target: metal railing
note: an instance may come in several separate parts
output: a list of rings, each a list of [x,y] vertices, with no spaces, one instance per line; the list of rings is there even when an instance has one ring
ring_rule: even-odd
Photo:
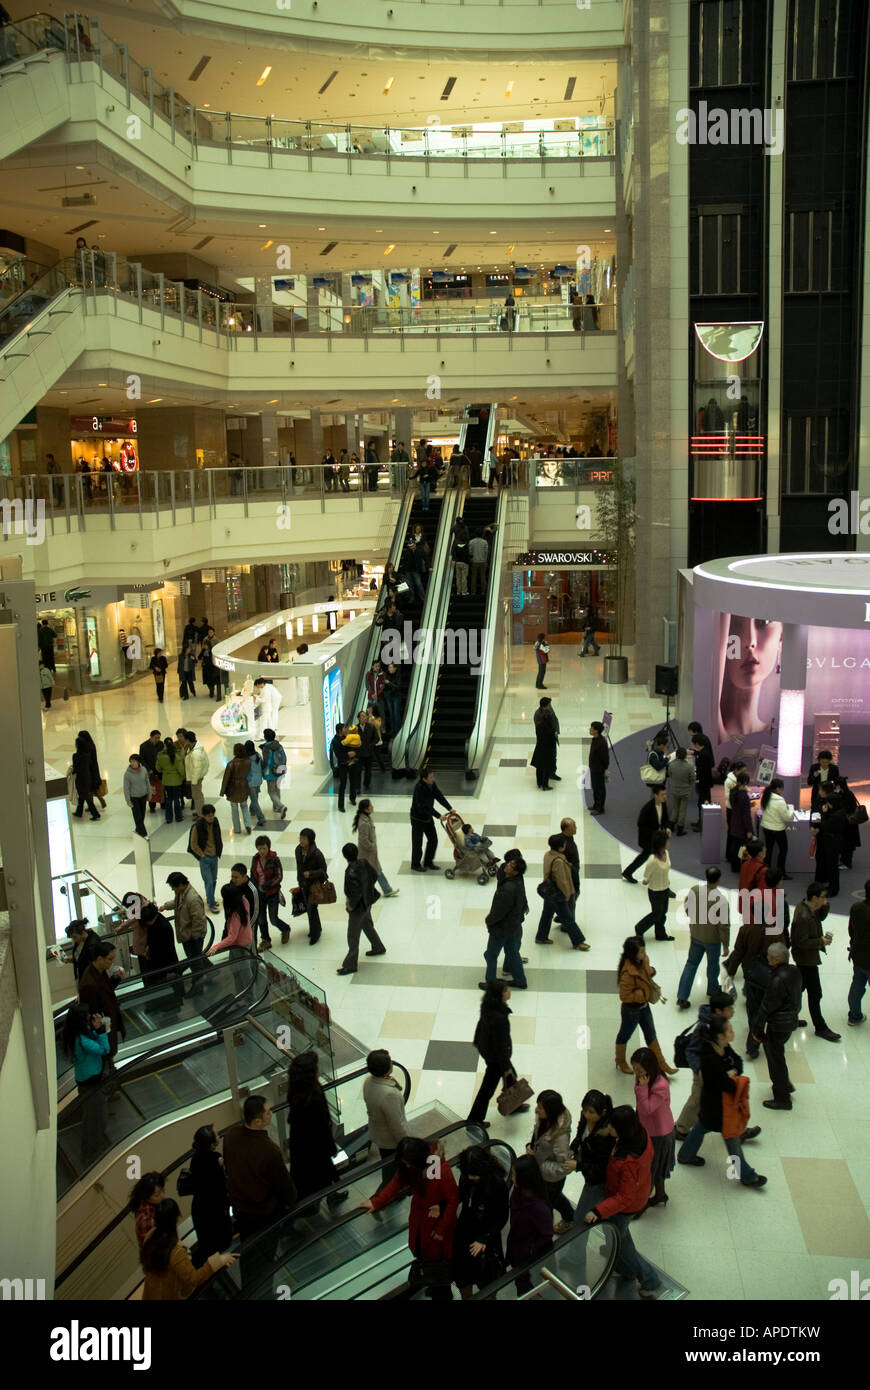
[[[109,76],[123,86],[126,106],[131,110],[134,97],[144,108],[143,116],[151,127],[158,121],[169,125],[172,144],[181,140],[194,156],[198,147],[221,149],[231,164],[234,152],[252,150],[264,153],[270,166],[286,166],[286,157],[305,157],[310,169],[314,155],[346,159],[349,168],[358,157],[384,160],[388,170],[393,160],[549,160],[614,159],[616,146],[614,122],[598,116],[493,123],[433,123],[423,127],[360,125],[348,122],[307,121],[218,112],[195,106],[172,88],[155,81],[153,71],[131,58],[128,45],[117,42],[104,33],[99,19],[68,11],[62,20],[40,13],[2,28],[0,35],[0,68],[40,52],[65,51],[73,80],[90,80],[87,66],[95,66],[101,86]]]

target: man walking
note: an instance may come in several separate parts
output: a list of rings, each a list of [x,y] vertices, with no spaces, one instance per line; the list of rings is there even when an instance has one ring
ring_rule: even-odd
[[[609,768],[609,751],[603,723],[599,721],[594,721],[590,724],[589,733],[591,738],[588,763],[592,795],[592,804],[589,814],[596,815],[604,815],[606,794],[606,775]]]
[[[487,985],[495,980],[499,954],[504,950],[504,968],[513,978],[512,989],[524,989],[528,987],[520,951],[525,900],[525,892],[522,879],[526,869],[525,859],[518,857],[505,862],[502,878],[496,889],[486,923],[489,932],[487,948],[484,953],[486,964],[485,979],[478,984],[481,989],[486,989]]]
[[[576,922],[575,913],[576,893],[579,889],[579,871],[575,882],[570,864],[566,855],[566,842],[564,834],[550,836],[548,842],[549,847],[544,856],[542,889],[546,889],[536,936],[536,944],[552,944],[549,933],[554,915],[568,936],[574,950],[590,950],[589,946]]]
[[[489,552],[489,544],[483,536],[475,534],[468,546],[470,561],[470,590],[472,594],[479,593],[483,596],[486,592],[486,580]]]
[[[267,835],[260,835],[255,842],[256,852],[251,863],[250,876],[256,887],[258,898],[258,918],[256,924],[259,928],[260,944],[259,949],[267,949],[272,945],[267,920],[280,930],[282,944],[287,944],[290,936],[290,925],[280,917],[279,908],[283,875],[283,866],[278,855],[271,847],[271,840]]]
[[[376,873],[372,865],[366,860],[360,859],[357,845],[350,842],[343,846],[342,853],[347,863],[344,882],[345,899],[348,916],[347,936],[348,950],[342,965],[336,973],[343,976],[357,972],[360,935],[364,933],[372,948],[365,953],[370,957],[385,954],[386,950],[374,926],[371,914],[371,907],[376,898]]]
[[[434,824],[434,804],[436,800],[448,811],[453,809],[437,787],[434,773],[430,771],[421,771],[413,794],[410,812],[412,846],[411,851],[411,868],[419,873],[429,869],[437,870],[438,866],[434,862],[434,855],[437,850],[438,839]],[[424,834],[426,839],[426,859],[421,863]]]
[[[244,1101],[243,1122],[227,1131],[223,1143],[223,1155],[230,1201],[243,1245],[266,1227],[274,1226],[282,1212],[293,1207],[297,1199],[297,1191],[277,1144],[272,1141],[267,1132],[272,1116],[271,1106],[262,1095],[249,1095]],[[272,1264],[280,1233],[276,1230],[273,1238],[257,1244],[257,1267]],[[248,1279],[253,1271],[246,1269],[244,1278]],[[246,1263],[243,1251],[242,1264]]]
[[[194,980],[194,991],[202,987],[202,980],[196,981],[209,967],[203,956],[203,948],[207,925],[204,902],[182,872],[173,872],[168,875],[166,882],[172,888],[174,895],[173,899],[162,905],[161,911],[173,910],[174,914],[174,924],[176,937],[186,957],[191,963],[190,967]]]
[[[670,834],[670,823],[667,810],[667,788],[663,785],[655,788],[652,796],[641,809],[637,822],[640,852],[621,874],[627,882],[638,883],[633,876],[634,871],[643,865],[650,856],[653,835],[660,830]]]
[[[263,733],[264,741],[259,747],[263,760],[263,776],[272,805],[282,819],[286,819],[287,811],[281,800],[280,782],[287,770],[286,756],[283,747],[277,739],[274,729],[265,729]]]
[[[203,780],[209,769],[209,758],[202,744],[198,742],[195,732],[187,730],[185,734],[186,746],[184,758],[186,779],[190,785],[194,819],[202,813],[204,799],[202,788]]]
[[[831,933],[823,933],[821,924],[827,914],[828,906],[826,890],[819,882],[813,882],[808,886],[806,899],[796,907],[791,927],[792,955],[801,977],[802,989],[806,991],[808,1005],[816,1036],[832,1042],[839,1042],[842,1036],[829,1028],[821,1012],[822,989],[819,972],[820,956],[832,942]]]
[[[188,850],[199,862],[209,910],[214,911],[221,910],[216,900],[218,864],[223,848],[221,829],[217,821],[214,804],[204,804],[200,816],[192,825],[189,838]]]
[[[163,749],[163,739],[159,730],[152,730],[148,739],[141,743],[139,747],[139,756],[142,766],[146,768],[149,774],[151,789],[149,799],[149,812],[156,812],[162,800],[162,788],[158,797],[157,786],[160,780],[158,776],[156,765],[157,757]]]
[[[699,964],[706,955],[707,993],[711,997],[718,992],[720,953],[728,951],[730,942],[730,918],[728,900],[718,887],[722,871],[716,866],[710,866],[705,870],[706,886],[698,884],[689,889],[683,905],[690,925],[690,945],[687,959],[677,989],[677,1007],[683,1009],[689,1008],[691,990]]]
[[[766,1108],[776,1110],[792,1110],[791,1092],[795,1089],[790,1081],[785,1055],[785,1047],[798,1022],[802,989],[801,976],[798,967],[788,963],[788,949],[783,942],[775,942],[768,948],[767,957],[771,975],[760,1006],[751,1025],[755,1043],[763,1045],[774,1096],[762,1103]]]

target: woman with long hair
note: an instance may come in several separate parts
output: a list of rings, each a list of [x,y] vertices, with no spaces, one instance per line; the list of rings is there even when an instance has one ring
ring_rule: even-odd
[[[637,1280],[640,1298],[654,1298],[661,1284],[658,1274],[635,1248],[630,1229],[632,1218],[643,1210],[648,1201],[653,1153],[652,1142],[631,1106],[619,1106],[614,1109],[610,1118],[609,1130],[615,1142],[606,1172],[606,1195],[585,1217],[586,1224],[590,1226],[600,1221],[610,1221],[618,1228],[620,1235],[620,1252],[615,1264],[615,1272],[623,1278]]]
[[[77,736],[77,740],[82,739],[88,750],[90,760],[91,772],[92,791],[96,794],[102,809],[106,808],[106,801],[100,790],[103,781],[98,754],[94,739],[87,730],[80,730]]]
[[[331,1186],[338,1181],[332,1160],[338,1149],[334,1137],[329,1109],[320,1081],[319,1061],[315,1051],[305,1051],[292,1059],[288,1076],[288,1115],[290,1126],[290,1171],[300,1199],[312,1193]],[[331,1206],[347,1198],[346,1190],[329,1193],[327,1201]]]
[[[369,863],[375,871],[378,885],[385,897],[393,897],[398,895],[399,890],[393,890],[382,870],[378,856],[377,839],[373,818],[373,803],[369,798],[363,798],[359,802],[352,824],[352,829],[357,832],[358,840],[359,857]]]
[[[396,1152],[396,1174],[386,1186],[360,1206],[366,1210],[378,1211],[410,1190],[411,1198],[408,1227],[409,1235],[408,1243],[415,1260],[410,1281],[425,1286],[431,1299],[451,1301],[451,1267],[459,1194],[451,1167],[439,1145],[417,1137],[408,1136],[400,1140]]]
[[[90,1166],[100,1152],[107,1121],[107,1101],[102,1082],[104,1060],[110,1057],[110,1043],[104,1020],[100,1014],[95,1014],[83,1003],[76,1001],[70,1005],[65,1018],[62,1041],[64,1050],[73,1060],[74,1074],[82,1111],[81,1150],[83,1167]]]
[[[705,1160],[698,1155],[706,1133],[718,1131],[722,1136],[727,1153],[737,1162],[737,1174],[742,1186],[762,1188],[767,1182],[766,1176],[757,1174],[744,1157],[742,1143],[743,1137],[754,1138],[760,1132],[760,1128],[746,1129],[746,1122],[749,1118],[748,1083],[738,1088],[738,1080],[743,1072],[742,1060],[732,1047],[734,1032],[730,1019],[720,1015],[713,1015],[701,1036],[700,1068],[702,1079],[702,1088],[698,1119],[681,1145],[677,1160],[682,1165],[703,1166]],[[745,1109],[737,1117],[725,1115],[724,1096],[728,1095],[738,1103],[741,1099]]]
[[[88,745],[82,737],[77,737],[72,758],[72,777],[77,799],[76,809],[72,813],[75,818],[82,818],[85,804],[92,820],[101,820],[93,799],[96,788],[93,777],[93,756]]]
[[[788,879],[792,878],[785,871],[788,848],[788,836],[786,827],[794,821],[795,811],[783,798],[784,782],[779,778],[774,778],[761,795],[761,826],[764,836],[767,853],[767,865],[773,868],[773,849],[778,849],[778,866],[782,871],[783,878]]]
[[[585,1094],[581,1103],[581,1117],[575,1137],[570,1146],[572,1155],[564,1165],[566,1173],[579,1170],[584,1178],[584,1184],[574,1215],[575,1221],[582,1221],[595,1204],[605,1196],[606,1169],[614,1143],[609,1127],[613,1104],[610,1096],[594,1089]]]
[[[548,1089],[539,1093],[535,1108],[535,1123],[530,1142],[526,1147],[526,1153],[535,1157],[540,1167],[550,1205],[558,1212],[561,1218],[555,1229],[558,1235],[568,1230],[574,1219],[574,1210],[562,1191],[566,1180],[565,1168],[570,1152],[571,1115],[558,1092]]]
[[[643,941],[640,937],[632,936],[624,941],[617,972],[621,1014],[621,1022],[615,1045],[615,1066],[626,1075],[632,1075],[632,1068],[626,1064],[625,1048],[636,1028],[640,1025],[647,1045],[655,1053],[664,1074],[675,1074],[675,1069],[668,1066],[658,1044],[650,1004],[661,997],[660,990],[653,978],[656,972],[649,962]]]
[[[192,1264],[198,1269],[212,1254],[225,1250],[232,1242],[232,1229],[225,1171],[222,1158],[218,1150],[218,1137],[212,1124],[199,1126],[194,1135],[189,1169],[192,1200],[191,1215],[197,1239],[191,1251]]]
[[[323,932],[317,903],[310,901],[310,891],[314,884],[324,882],[328,877],[327,865],[324,855],[316,844],[315,830],[306,826],[299,832],[299,841],[295,851],[297,871],[297,882],[301,890],[308,917],[309,929],[309,945],[315,945]]]
[[[512,1046],[509,1021],[511,1013],[508,1004],[511,994],[510,984],[497,979],[488,983],[481,999],[480,1014],[473,1041],[487,1068],[468,1116],[468,1122],[484,1129],[489,1127],[486,1117],[487,1108],[500,1082],[506,1090],[518,1080],[511,1062]],[[528,1105],[522,1105],[515,1113],[528,1111]]]
[[[669,1085],[652,1050],[648,1048],[639,1048],[632,1054],[631,1064],[635,1074],[635,1093],[638,1118],[650,1137],[653,1147],[653,1160],[650,1178],[653,1192],[648,1201],[649,1206],[665,1204],[669,1201],[665,1191],[665,1181],[673,1172],[675,1148],[673,1115],[671,1111]]]
[[[163,1199],[156,1208],[154,1224],[142,1244],[140,1256],[145,1275],[143,1301],[178,1301],[186,1298],[219,1269],[231,1266],[236,1262],[236,1255],[212,1253],[199,1269],[195,1268],[186,1247],[178,1238],[177,1225],[181,1213],[177,1203],[172,1199]]]
[[[134,1185],[131,1192],[128,1205],[129,1210],[134,1217],[137,1238],[140,1250],[146,1237],[154,1227],[156,1207],[163,1201],[165,1193],[165,1177],[161,1172],[151,1171],[144,1174]]]
[[[517,1158],[511,1174],[512,1187],[509,1204],[510,1224],[506,1247],[506,1257],[509,1265],[515,1267],[546,1253],[553,1245],[552,1207],[548,1201],[546,1187],[537,1161],[533,1155],[524,1155]],[[524,1272],[515,1279],[517,1293],[521,1295],[532,1288],[531,1274]]]
[[[669,898],[669,876],[671,865],[668,849],[668,831],[660,830],[653,833],[650,855],[643,868],[643,885],[647,886],[650,911],[635,925],[635,935],[641,938],[650,925],[655,926],[655,940],[671,942],[674,938],[667,933],[667,913]]]
[[[509,1214],[509,1192],[503,1168],[490,1151],[474,1144],[462,1152],[459,1162],[459,1211],[455,1234],[453,1275],[463,1301],[471,1298],[475,1286],[482,1288],[499,1277],[505,1269],[502,1233]]]

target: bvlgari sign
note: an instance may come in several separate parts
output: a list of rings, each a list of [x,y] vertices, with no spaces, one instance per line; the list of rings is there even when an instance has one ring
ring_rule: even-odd
[[[524,568],[532,568],[578,566],[600,567],[611,566],[617,563],[616,553],[595,548],[568,548],[545,550],[530,550],[518,556],[516,564]]]

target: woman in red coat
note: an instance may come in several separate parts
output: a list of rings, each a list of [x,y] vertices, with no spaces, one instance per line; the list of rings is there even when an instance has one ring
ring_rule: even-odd
[[[621,1242],[620,1253],[615,1265],[615,1272],[624,1278],[637,1280],[640,1298],[654,1298],[662,1283],[655,1270],[635,1249],[630,1230],[631,1218],[648,1204],[654,1146],[631,1106],[619,1106],[613,1110],[608,1131],[616,1140],[606,1171],[606,1195],[585,1217],[586,1224],[591,1225],[601,1221],[611,1221],[619,1230]]]
[[[397,1198],[411,1192],[408,1245],[420,1269],[421,1282],[428,1285],[429,1298],[451,1301],[451,1262],[459,1196],[456,1181],[441,1148],[422,1139],[409,1136],[400,1140],[396,1153],[396,1174],[386,1186],[361,1206],[370,1211],[379,1210]],[[443,1265],[442,1272],[432,1266]]]

